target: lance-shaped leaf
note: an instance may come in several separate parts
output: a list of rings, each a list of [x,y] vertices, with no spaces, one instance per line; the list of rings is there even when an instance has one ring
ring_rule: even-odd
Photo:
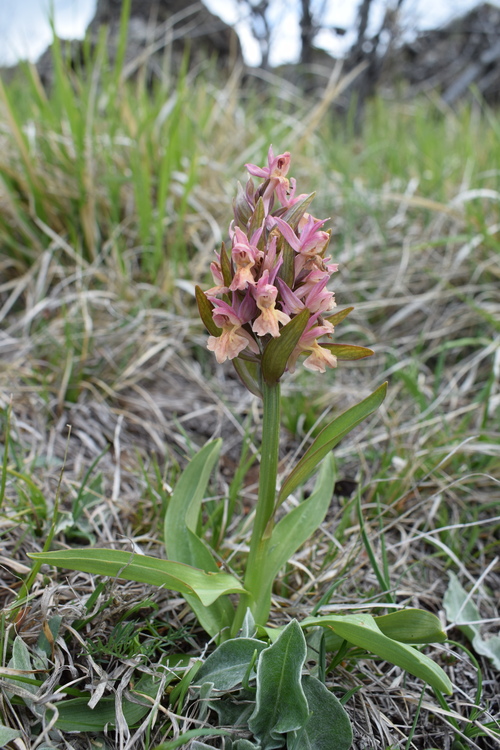
[[[144,583],[167,588],[185,595],[191,595],[205,606],[209,606],[224,594],[244,592],[242,584],[230,574],[220,572],[208,573],[181,563],[128,552],[121,550],[97,549],[76,549],[30,554],[32,559],[58,567]]]
[[[298,225],[300,220],[313,200],[316,194],[317,193],[313,192],[302,199],[302,200],[295,203],[282,214],[280,218],[287,222],[294,231]]]
[[[164,525],[164,539],[168,558],[200,569],[204,571],[216,573],[219,569],[211,551],[202,539],[196,535],[201,507],[211,473],[218,459],[222,442],[217,440],[206,444],[191,460],[180,476],[168,505]],[[202,607],[196,599],[186,596],[186,600],[195,613],[202,626],[211,636],[215,636],[224,628],[231,624],[234,613],[234,608],[229,599],[222,599],[212,604],[210,608]]]
[[[301,682],[301,672],[306,656],[306,644],[304,636],[297,621],[292,620],[284,629],[277,641],[261,653],[258,664],[257,677],[256,707],[248,722],[250,729],[266,750],[282,747],[284,743],[283,734],[300,729],[308,718],[308,706]]]
[[[399,610],[385,615],[374,617],[375,621],[380,630],[387,636],[400,642],[412,644],[422,644],[444,642],[447,637],[437,616],[427,611],[413,608]]]
[[[248,220],[250,219],[251,214],[251,210],[246,197],[246,192],[239,181],[238,183],[237,194],[233,201],[233,209],[236,221],[242,230],[246,230]],[[253,182],[249,179],[249,181],[253,190]]]
[[[232,279],[232,272],[230,256],[227,250],[224,242],[222,242],[220,254],[220,260],[221,268],[223,276],[223,280],[226,287],[230,286]]]
[[[386,395],[387,383],[383,383],[380,387],[364,400],[347,410],[334,420],[321,431],[310,447],[285,480],[278,496],[278,502],[282,503],[288,496],[309,477],[318,464],[331,449],[356,426],[379,407]]]
[[[388,637],[380,630],[374,618],[366,613],[357,615],[310,617],[301,623],[302,627],[316,625],[331,628],[335,634],[350,643],[378,656],[387,661],[400,667],[406,671],[423,680],[434,688],[447,694],[452,694],[452,685],[446,674],[434,661],[411,646]]]
[[[260,197],[257,203],[249,224],[247,236],[251,238],[254,232],[258,230],[262,225],[264,221],[265,217],[265,210],[264,203],[262,197]],[[262,235],[259,241],[258,246],[259,246],[264,238],[265,242],[265,239]]]
[[[222,334],[222,329],[215,324],[212,314],[213,309],[213,305],[199,286],[195,286],[195,294],[200,317],[205,327],[211,335],[218,337]]]
[[[321,343],[322,347],[327,349],[340,360],[351,360],[349,361],[357,360],[374,355],[374,350],[360,346],[352,345]]]
[[[267,383],[270,385],[276,384],[284,372],[286,368],[288,361],[293,351],[306,327],[310,314],[309,310],[304,309],[282,328],[279,337],[271,339],[268,343],[263,353],[261,366],[263,375]]]
[[[289,288],[292,288],[295,276],[295,251],[281,234],[278,241],[278,250],[281,254],[283,262],[278,272],[278,276],[282,279]]]
[[[329,316],[322,316],[327,320],[333,325],[336,325],[343,321],[354,309],[354,307],[350,307],[339,311]]]
[[[258,367],[257,363],[245,360],[240,357],[236,357],[231,361],[237,373],[245,387],[253,394],[262,399],[262,393],[258,381]]]

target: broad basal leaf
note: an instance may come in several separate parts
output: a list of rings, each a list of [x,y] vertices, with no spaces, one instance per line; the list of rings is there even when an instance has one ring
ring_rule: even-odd
[[[181,563],[160,559],[119,550],[97,549],[85,549],[83,550],[68,550],[29,554],[33,559],[62,568],[135,581],[163,587],[176,591],[184,595],[191,595],[205,606],[209,606],[224,594],[235,593],[244,593],[243,585],[231,575],[223,572],[208,573]]]
[[[444,642],[447,637],[437,616],[427,611],[414,608],[407,608],[385,615],[373,617],[377,626],[389,638],[408,644],[420,644]]]
[[[443,602],[448,622],[455,624],[471,642],[473,647],[476,652],[490,659],[495,668],[500,670],[500,635],[494,635],[487,638],[482,638],[479,622],[475,625],[475,621],[480,621],[481,617],[478,609],[468,593],[461,585],[456,575],[450,571],[450,581]]]
[[[310,715],[303,728],[290,734],[287,738],[287,750],[349,750],[352,744],[353,736],[350,720],[345,710],[338,699],[318,679],[306,674],[302,679],[302,684],[307,701]]]
[[[284,734],[300,729],[305,723],[308,717],[308,706],[301,682],[301,673],[306,655],[306,644],[304,636],[298,623],[294,619],[284,629],[277,641],[263,651],[260,656],[257,671],[256,709],[248,721],[249,728],[260,742],[263,750],[270,750],[284,746]]]
[[[219,457],[221,446],[221,440],[215,440],[204,446],[191,460],[180,476],[170,500],[165,517],[164,530],[165,547],[169,560],[180,562],[210,573],[218,573],[219,569],[208,546],[196,534],[202,502],[205,498],[208,482],[212,471]],[[198,601],[187,594],[186,600],[195,613],[202,626],[212,637],[231,624],[234,614],[233,606],[228,599],[222,599],[211,605],[210,609],[200,606]]]
[[[211,682],[217,691],[229,691],[237,685],[241,684],[247,673],[252,660],[266,648],[266,644],[258,639],[248,638],[237,638],[223,642],[204,662],[196,676],[196,684],[201,685],[206,682]]]
[[[423,680],[436,689],[447,694],[452,694],[452,685],[444,671],[428,657],[409,645],[393,640],[382,633],[372,616],[367,614],[337,616],[331,615],[307,618],[301,623],[302,627],[316,625],[331,628],[335,634],[352,644],[379,656],[383,659],[398,666]]]

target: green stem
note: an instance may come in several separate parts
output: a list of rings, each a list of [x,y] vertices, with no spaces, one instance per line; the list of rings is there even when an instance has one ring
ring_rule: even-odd
[[[262,382],[263,416],[260,469],[258,498],[244,582],[248,595],[241,597],[232,630],[233,636],[241,626],[247,607],[251,608],[256,624],[265,625],[269,614],[272,581],[265,581],[265,561],[267,557],[276,504],[276,493],[279,453],[280,421],[280,383],[272,385]]]

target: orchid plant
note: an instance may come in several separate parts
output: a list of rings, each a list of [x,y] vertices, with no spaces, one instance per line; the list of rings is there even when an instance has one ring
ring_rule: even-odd
[[[266,167],[246,164],[250,176],[245,187],[239,186],[229,231],[230,247],[223,244],[211,266],[214,286],[205,292],[195,288],[200,317],[209,333],[207,346],[220,364],[230,360],[245,387],[263,402],[259,489],[248,553],[242,561],[239,576],[225,572],[207,542],[199,536],[199,521],[208,482],[221,450],[220,439],[206,444],[186,467],[170,499],[165,518],[164,536],[167,559],[163,560],[124,551],[99,549],[47,551],[32,556],[39,567],[42,563],[163,586],[183,594],[205,631],[221,645],[201,669],[202,681],[219,692],[240,686],[247,705],[250,674],[256,679],[255,708],[247,724],[257,744],[240,745],[259,748],[288,747],[328,747],[310,740],[315,729],[307,719],[312,710],[319,716],[332,711],[331,694],[302,676],[306,647],[304,632],[324,632],[327,648],[345,653],[351,646],[373,653],[420,677],[438,691],[451,693],[451,683],[441,668],[414,646],[446,638],[436,617],[419,609],[397,610],[376,618],[368,614],[316,616],[280,629],[268,625],[274,580],[291,557],[323,523],[331,500],[335,478],[331,452],[335,445],[382,404],[387,389],[385,383],[356,405],[349,408],[324,427],[297,463],[279,478],[280,382],[300,364],[314,373],[324,373],[342,360],[358,360],[374,353],[368,348],[332,342],[335,328],[354,308],[336,311],[335,296],[328,284],[338,267],[327,254],[330,237],[324,221],[308,212],[315,194],[296,194],[296,180],[289,178],[290,152],[275,155],[270,147]],[[274,675],[279,686],[285,662],[290,686],[295,686],[298,695],[287,720],[287,696],[269,695]],[[302,498],[296,491],[319,469],[315,485],[310,497]],[[347,729],[341,742],[337,737],[336,750],[351,745]],[[295,492],[296,504],[283,514],[283,503]],[[240,597],[235,607],[233,594]]]

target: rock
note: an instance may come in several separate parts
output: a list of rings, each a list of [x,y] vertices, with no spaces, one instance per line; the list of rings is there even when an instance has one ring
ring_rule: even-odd
[[[437,89],[442,95],[445,102],[451,104],[467,92],[471,84],[475,85],[487,102],[492,103],[498,102],[500,95],[500,8],[487,3],[483,3],[440,29],[426,31],[418,34],[415,40],[402,46],[396,53],[393,63],[393,72],[398,71],[400,76],[410,84],[414,93],[423,90]]]
[[[189,61],[190,67],[206,64],[208,60],[215,58],[219,67],[232,67],[243,60],[240,43],[235,31],[218,17],[213,14],[200,2],[187,3],[182,0],[131,0],[124,70],[126,75],[133,75],[145,65],[149,79],[162,74],[164,59],[167,54],[169,64],[174,71],[178,71],[187,46],[189,50]],[[98,0],[96,12],[87,30],[92,47],[97,43],[103,25],[108,28],[108,58],[112,64],[116,56],[123,0]],[[42,82],[50,84],[52,78],[52,51],[50,47],[39,59],[37,66]],[[75,67],[83,61],[82,43],[78,41],[63,44],[64,53]]]

